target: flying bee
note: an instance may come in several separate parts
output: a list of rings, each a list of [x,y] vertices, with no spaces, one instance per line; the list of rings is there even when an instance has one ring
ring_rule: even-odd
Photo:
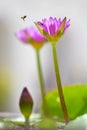
[[[27,15],[21,17],[21,18],[24,22],[25,20],[27,16],[25,16]]]

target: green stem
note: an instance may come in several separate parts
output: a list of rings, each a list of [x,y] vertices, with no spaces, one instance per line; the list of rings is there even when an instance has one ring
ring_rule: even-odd
[[[28,129],[30,125],[29,120],[30,119],[26,119],[25,122],[25,128]]]
[[[41,68],[40,57],[39,53],[39,49],[36,49],[36,55],[37,61],[38,73],[40,84],[41,93],[43,106],[44,112],[46,114],[47,114],[47,110],[46,106],[45,95],[44,85],[42,73]]]
[[[57,85],[60,99],[62,109],[64,116],[65,122],[68,123],[69,121],[68,113],[67,110],[64,98],[62,87],[60,76],[58,64],[57,55],[56,48],[56,44],[54,44],[56,43],[52,44],[52,49],[53,55],[54,65],[56,77]]]

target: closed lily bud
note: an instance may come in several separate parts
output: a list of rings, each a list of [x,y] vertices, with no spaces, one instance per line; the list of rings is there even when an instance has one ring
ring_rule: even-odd
[[[32,112],[33,106],[33,100],[29,92],[26,87],[25,87],[22,92],[21,97],[20,95],[19,105],[21,113],[24,115],[26,121],[27,120],[28,120]]]

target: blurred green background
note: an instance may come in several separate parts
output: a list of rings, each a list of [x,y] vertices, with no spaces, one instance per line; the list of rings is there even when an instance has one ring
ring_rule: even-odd
[[[1,67],[3,68],[0,68],[0,112],[3,111],[1,112],[6,111],[10,111],[11,99],[11,84],[12,80],[11,77],[12,79],[10,72],[11,71],[7,68],[5,67]]]

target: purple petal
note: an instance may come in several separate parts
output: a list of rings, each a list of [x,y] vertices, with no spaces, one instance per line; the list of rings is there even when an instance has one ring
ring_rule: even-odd
[[[54,18],[55,30],[55,34],[58,30],[58,23],[56,18]]]
[[[43,23],[43,27],[44,31],[48,33],[49,34],[50,34],[49,29],[49,24],[47,20],[48,19],[44,19],[42,21]]]
[[[70,19],[66,22],[64,32],[70,25]]]
[[[27,43],[27,38],[26,37],[25,30],[21,30],[20,32],[16,33],[15,34],[17,38],[23,42]]]
[[[51,16],[49,19],[49,27],[50,35],[54,36],[56,31],[56,25],[53,18]]]
[[[46,38],[40,34],[40,32],[34,27],[30,27],[32,28],[27,28],[27,33],[32,39],[33,40],[37,42],[44,42],[42,41],[46,40]]]

